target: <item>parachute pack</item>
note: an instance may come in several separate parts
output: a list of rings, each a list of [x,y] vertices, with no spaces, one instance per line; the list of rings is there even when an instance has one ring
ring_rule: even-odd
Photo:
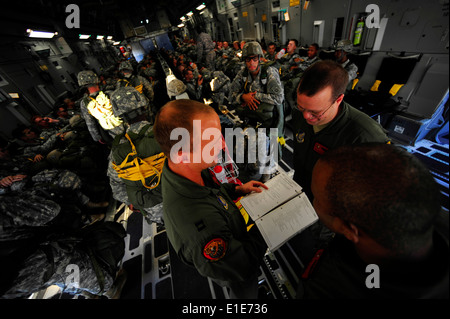
[[[165,156],[155,138],[150,124],[143,127],[138,133],[129,132],[116,136],[112,146],[112,164],[114,169],[125,183],[129,200],[138,209],[148,208],[160,203],[162,200],[160,186],[161,175],[165,160]],[[127,143],[119,143],[123,137],[127,138]]]

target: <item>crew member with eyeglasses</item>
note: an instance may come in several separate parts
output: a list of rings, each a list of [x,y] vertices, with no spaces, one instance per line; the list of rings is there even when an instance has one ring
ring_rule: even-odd
[[[389,139],[384,129],[375,120],[343,101],[345,90],[349,81],[347,71],[336,62],[329,60],[317,61],[305,71],[297,88],[297,107],[293,110],[294,144],[294,180],[301,185],[312,202],[313,198],[310,187],[313,167],[318,159],[329,150],[344,145],[368,142],[378,142],[389,143]]]
[[[389,139],[381,125],[364,113],[351,106],[343,100],[345,91],[349,80],[347,71],[335,61],[329,60],[323,60],[315,63],[305,71],[297,88],[297,106],[293,109],[292,114],[294,145],[294,180],[301,185],[304,191],[312,203],[315,203],[311,189],[313,167],[319,159],[328,151],[344,145],[357,144],[368,142],[390,143]],[[334,232],[328,228],[319,221],[311,226],[291,240],[291,245],[300,255],[300,259],[311,260],[316,252],[325,247],[334,236]]]

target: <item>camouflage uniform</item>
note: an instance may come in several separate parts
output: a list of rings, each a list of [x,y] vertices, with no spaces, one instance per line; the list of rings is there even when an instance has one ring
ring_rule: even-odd
[[[304,71],[310,66],[320,60],[317,56],[311,59],[309,57],[299,58],[298,54],[294,54],[302,61],[298,62],[292,61],[292,57],[289,61],[289,64],[286,65],[287,69],[286,69],[281,73],[283,73],[282,79],[284,86],[287,106],[291,108],[296,108],[296,88],[297,88]],[[289,68],[296,65],[299,67],[290,71]]]
[[[221,71],[214,71],[211,76],[211,92],[212,92],[211,96],[213,101],[219,105],[223,105],[227,103],[225,103],[225,98],[228,98],[230,88],[231,84],[229,77],[228,77]]]
[[[78,175],[68,170],[54,169],[46,169],[33,176],[31,179],[34,183],[33,189],[49,194],[55,200],[61,203],[68,203],[78,205],[78,204],[85,205],[89,202],[89,198],[81,192],[82,182]]]
[[[210,35],[204,32],[199,34],[197,41],[197,63],[204,63],[206,67],[210,70],[215,71],[215,60],[216,54],[214,50],[215,46],[214,42],[212,40]]]
[[[129,144],[128,138],[122,136],[118,136],[114,142],[111,150],[110,159],[111,162],[108,168],[108,175],[110,178],[110,184],[113,191],[113,196],[118,199],[127,204],[131,204],[142,212],[148,223],[156,222],[162,225],[162,200],[159,186],[153,189],[149,189],[142,185],[141,181],[132,183],[122,179],[118,175],[112,164],[121,165],[119,161],[116,162],[117,155],[116,150],[124,143]],[[114,113],[120,117],[125,117],[132,120],[144,111],[147,105],[148,101],[133,88],[119,88],[111,95]],[[149,121],[139,121],[130,124],[126,131],[127,134],[133,133],[137,135],[147,126],[150,128],[145,132],[145,137],[152,129]],[[135,144],[136,149],[138,152],[137,157],[142,156],[139,152],[139,147]],[[156,153],[160,153],[159,146],[155,143],[159,151]]]
[[[170,99],[189,99],[189,97],[186,91],[187,88],[184,82],[175,78],[174,78],[168,83],[167,88],[167,93]]]
[[[90,95],[85,95],[80,103],[81,114],[86,123],[88,129],[94,141],[97,142],[103,140],[102,131],[105,131],[112,137],[122,132],[123,128],[119,125],[112,128],[107,129],[101,127],[97,118],[92,115],[88,108],[90,103],[95,103],[97,98],[101,98],[107,102],[108,97],[102,91],[98,91]],[[95,85],[99,83],[98,77],[94,72],[90,71],[81,71],[78,75],[78,81],[80,86]]]
[[[356,79],[358,70],[358,67],[352,62],[347,58],[346,62],[340,63],[343,68],[348,72],[349,78],[349,83],[355,79]],[[351,41],[349,40],[341,40],[336,43],[335,51],[341,50],[344,51],[346,54],[351,53],[353,49],[353,45]]]
[[[300,63],[300,55],[294,52],[293,54],[286,53],[277,61],[277,65],[279,65],[279,71],[282,79],[286,78],[290,78],[292,76],[290,68],[294,66],[298,66]]]
[[[116,85],[116,89],[120,87],[126,87],[131,86],[135,88],[140,93],[145,95],[152,104],[154,97],[154,93],[153,88],[151,84],[147,79],[142,76],[138,75],[132,75],[118,80]],[[133,73],[133,67],[129,61],[122,61],[119,67],[119,71],[128,70]]]
[[[125,245],[123,239],[127,235],[121,224],[110,222],[95,224],[68,234],[54,233],[50,230],[44,235],[36,238],[34,243],[29,244],[34,247],[34,251],[17,264],[18,271],[13,274],[13,278],[6,292],[0,297],[6,299],[19,298],[27,298],[33,293],[44,289],[52,285],[57,285],[66,293],[77,295],[86,292],[96,295],[100,295],[112,288],[119,262],[123,258]]]
[[[284,100],[284,90],[278,73],[276,69],[270,66],[264,66],[266,74],[264,79],[262,79],[263,67],[260,63],[260,70],[254,79],[248,71],[246,67],[239,72],[231,84],[230,89],[229,102],[237,107],[236,112],[240,117],[244,117],[248,116],[252,119],[256,119],[257,122],[263,123],[261,127],[268,128],[278,128],[278,134],[282,137],[284,118],[282,104]],[[270,149],[270,145],[269,132],[267,132],[266,145],[266,149],[271,151],[267,158],[258,158],[258,167],[262,168],[263,165],[270,163],[270,167],[266,167],[261,174],[270,174],[274,173],[275,169],[273,158],[275,150]],[[253,110],[247,109],[247,106],[242,106],[242,102],[241,98],[243,94],[256,91],[255,97],[260,103],[257,110]],[[255,55],[263,56],[262,47],[256,42],[249,42],[244,45],[243,52],[243,57]],[[248,123],[255,127],[255,120]]]
[[[231,83],[229,100],[230,104],[241,107],[242,102],[241,98],[244,93],[252,92],[256,92],[255,98],[262,103],[266,103],[272,105],[279,105],[283,103],[284,97],[284,90],[278,73],[276,69],[272,67],[267,67],[267,78],[265,79],[266,83],[262,83],[261,78],[261,72],[262,66],[260,63],[260,70],[254,79],[248,72],[246,68],[242,68],[234,79],[232,83]],[[256,42],[248,42],[244,48],[245,49]],[[260,50],[262,56],[262,49],[261,51]]]
[[[316,56],[312,58],[306,57],[303,60],[303,61],[298,64],[300,69],[303,71],[304,71],[309,67],[316,62],[318,62],[320,60],[318,56]]]
[[[188,94],[190,99],[202,102],[203,92],[203,83],[202,85],[198,85],[197,80],[195,77],[193,80],[185,82],[186,87],[186,91]]]
[[[21,192],[9,192],[8,194],[0,195],[0,225],[2,229],[2,240],[4,240],[9,234],[14,233],[14,229],[25,226],[35,227],[44,225],[51,221],[60,213],[61,209],[60,205],[53,201],[37,195],[31,190],[26,190]]]
[[[58,138],[56,134],[52,134],[46,139],[41,138],[35,139],[33,145],[25,146],[23,148],[23,156],[33,159],[36,155],[40,154],[45,156],[46,155],[55,148],[55,147],[58,142]]]

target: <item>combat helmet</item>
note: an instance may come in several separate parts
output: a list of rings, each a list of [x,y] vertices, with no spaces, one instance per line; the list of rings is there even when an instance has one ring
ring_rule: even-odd
[[[113,114],[117,117],[128,119],[133,118],[143,113],[145,109],[148,105],[148,99],[143,95],[137,91],[134,87],[129,86],[127,87],[121,87],[117,89],[111,94],[110,99],[112,107]]]
[[[347,39],[348,40],[340,40],[336,43],[335,50],[341,50],[347,52],[347,53],[352,51],[353,50],[353,46],[352,41]]]
[[[124,61],[120,63],[119,67],[119,71],[125,70],[129,70],[133,71],[133,67],[129,61]]]
[[[97,74],[90,70],[87,70],[79,72],[77,77],[79,86],[81,86],[94,85],[99,83],[99,79],[97,75]]]
[[[242,50],[242,56],[243,58],[256,55],[262,56],[264,55],[260,44],[258,42],[254,41],[250,42],[247,42],[244,46]]]
[[[186,86],[181,80],[177,79],[172,79],[167,86],[167,88],[169,95],[173,96],[177,96],[185,92],[186,90]]]

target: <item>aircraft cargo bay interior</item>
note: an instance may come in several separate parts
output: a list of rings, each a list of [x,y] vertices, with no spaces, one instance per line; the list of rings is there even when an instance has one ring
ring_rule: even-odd
[[[449,171],[449,41],[449,0],[417,1],[393,0],[279,0],[133,1],[133,5],[116,0],[42,1],[17,0],[0,11],[0,242],[1,260],[0,299],[105,299],[212,300],[255,299],[263,301],[315,299],[448,299]]]

